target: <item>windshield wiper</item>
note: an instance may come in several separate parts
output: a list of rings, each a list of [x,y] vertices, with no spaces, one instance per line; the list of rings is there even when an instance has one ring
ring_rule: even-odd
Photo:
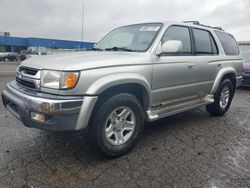
[[[127,47],[113,47],[111,48],[107,48],[103,50],[108,51],[123,51],[136,52],[134,50],[126,48]]]

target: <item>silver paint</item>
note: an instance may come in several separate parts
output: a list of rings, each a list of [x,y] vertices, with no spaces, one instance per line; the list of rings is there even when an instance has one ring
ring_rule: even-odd
[[[242,61],[240,56],[226,56],[222,46],[213,29],[188,23],[179,23],[165,23],[152,45],[147,52],[134,52],[90,51],[67,54],[50,56],[50,55],[27,60],[21,63],[21,66],[35,68],[40,70],[45,69],[67,71],[80,71],[81,75],[75,88],[68,90],[55,90],[42,87],[40,91],[58,95],[78,95],[87,96],[83,101],[77,123],[76,129],[78,130],[86,127],[91,114],[99,95],[107,89],[122,84],[137,84],[143,88],[143,94],[147,105],[145,109],[148,115],[147,120],[155,120],[159,118],[185,110],[213,102],[213,95],[217,90],[222,78],[229,73],[235,75],[237,85],[240,84],[242,77]],[[179,25],[205,29],[211,32],[218,46],[219,54],[212,56],[157,56],[162,36],[166,30],[170,25]],[[158,105],[164,106],[157,114],[154,107]]]

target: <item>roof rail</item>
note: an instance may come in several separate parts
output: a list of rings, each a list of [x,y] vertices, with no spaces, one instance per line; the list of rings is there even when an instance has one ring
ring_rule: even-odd
[[[215,29],[223,31],[224,30],[220,27],[215,27],[208,25],[200,24],[200,22],[198,21],[183,21],[183,23],[192,23],[192,24],[201,26]]]
[[[191,23],[199,25],[200,24],[199,21],[183,21],[183,23]]]

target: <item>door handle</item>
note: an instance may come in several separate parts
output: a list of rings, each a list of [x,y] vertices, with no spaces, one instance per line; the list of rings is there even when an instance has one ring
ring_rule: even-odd
[[[193,64],[189,64],[188,67],[188,69],[195,69],[195,65]]]

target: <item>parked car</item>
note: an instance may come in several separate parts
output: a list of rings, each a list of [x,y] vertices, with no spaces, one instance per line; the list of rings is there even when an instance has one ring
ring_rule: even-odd
[[[242,56],[245,61],[243,64],[243,80],[241,86],[250,86],[250,52],[245,52],[241,54],[243,55]]]
[[[147,23],[125,26],[113,30],[98,43],[92,51],[47,56],[42,58],[32,58],[22,62],[17,71],[16,80],[9,83],[2,94],[4,105],[12,114],[22,121],[25,126],[41,129],[59,131],[65,131],[80,130],[88,128],[91,143],[97,146],[100,152],[109,157],[116,157],[124,154],[133,148],[142,133],[145,121],[153,121],[188,110],[202,106],[206,106],[207,112],[214,116],[222,116],[228,111],[235,92],[235,88],[240,85],[242,78],[242,60],[239,54],[239,48],[233,36],[218,28],[201,25],[197,22],[185,23],[173,22],[169,23]]]
[[[20,60],[23,61],[27,59],[40,56],[45,55],[47,55],[47,53],[45,52],[29,51],[27,50],[23,50],[21,51]]]
[[[7,52],[5,53],[1,53],[0,56],[0,61],[7,61],[5,62],[10,61],[17,61],[19,58],[19,54],[14,52]]]
[[[23,61],[27,59],[28,51],[29,50],[22,50],[20,54],[20,60]]]
[[[0,61],[3,61],[4,53],[0,53]]]

